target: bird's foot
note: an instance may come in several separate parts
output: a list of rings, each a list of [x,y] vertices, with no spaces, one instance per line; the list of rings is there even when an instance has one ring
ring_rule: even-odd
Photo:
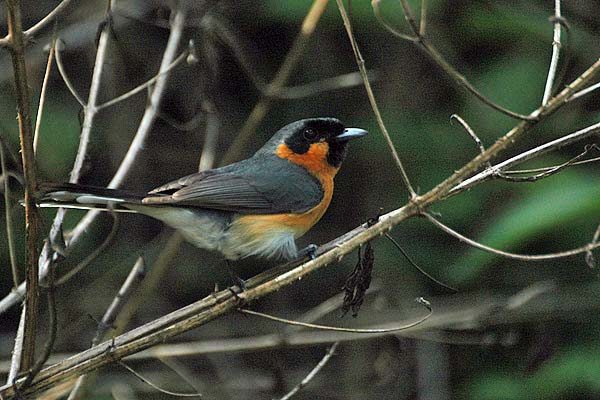
[[[309,245],[298,252],[298,258],[302,259],[303,258],[307,256],[312,260],[316,259],[316,254],[318,247],[318,246],[314,244]]]

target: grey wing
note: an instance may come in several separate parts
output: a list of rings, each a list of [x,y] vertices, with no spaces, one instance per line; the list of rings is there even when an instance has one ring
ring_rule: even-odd
[[[162,186],[150,192],[151,196],[145,198],[143,202],[147,204],[176,204],[227,211],[264,214],[307,211],[317,205],[323,199],[323,191],[318,181],[302,168],[278,158],[260,160],[250,159],[227,167],[187,176]]]

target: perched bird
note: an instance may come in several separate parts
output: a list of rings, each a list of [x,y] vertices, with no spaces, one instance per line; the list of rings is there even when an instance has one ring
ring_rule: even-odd
[[[298,254],[295,240],[308,231],[323,215],[330,204],[334,187],[334,178],[346,156],[348,141],[368,134],[365,130],[345,127],[339,120],[332,118],[315,118],[296,121],[282,128],[260,149],[250,158],[223,167],[189,175],[163,185],[145,194],[137,194],[127,191],[69,184],[46,184],[41,187],[40,206],[108,210],[139,213],[153,217],[176,229],[190,242],[200,248],[219,251],[230,261],[250,256],[295,258]]]

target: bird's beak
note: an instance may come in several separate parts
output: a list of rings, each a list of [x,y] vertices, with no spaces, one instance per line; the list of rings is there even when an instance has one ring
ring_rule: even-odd
[[[337,136],[333,139],[334,141],[343,142],[356,138],[364,136],[368,133],[367,131],[359,128],[346,128],[342,134]]]

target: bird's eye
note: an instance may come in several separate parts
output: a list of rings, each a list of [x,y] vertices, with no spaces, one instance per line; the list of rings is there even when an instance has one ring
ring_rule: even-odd
[[[309,128],[309,129],[304,130],[303,134],[304,138],[310,141],[314,140],[317,136],[317,134],[314,130]]]

